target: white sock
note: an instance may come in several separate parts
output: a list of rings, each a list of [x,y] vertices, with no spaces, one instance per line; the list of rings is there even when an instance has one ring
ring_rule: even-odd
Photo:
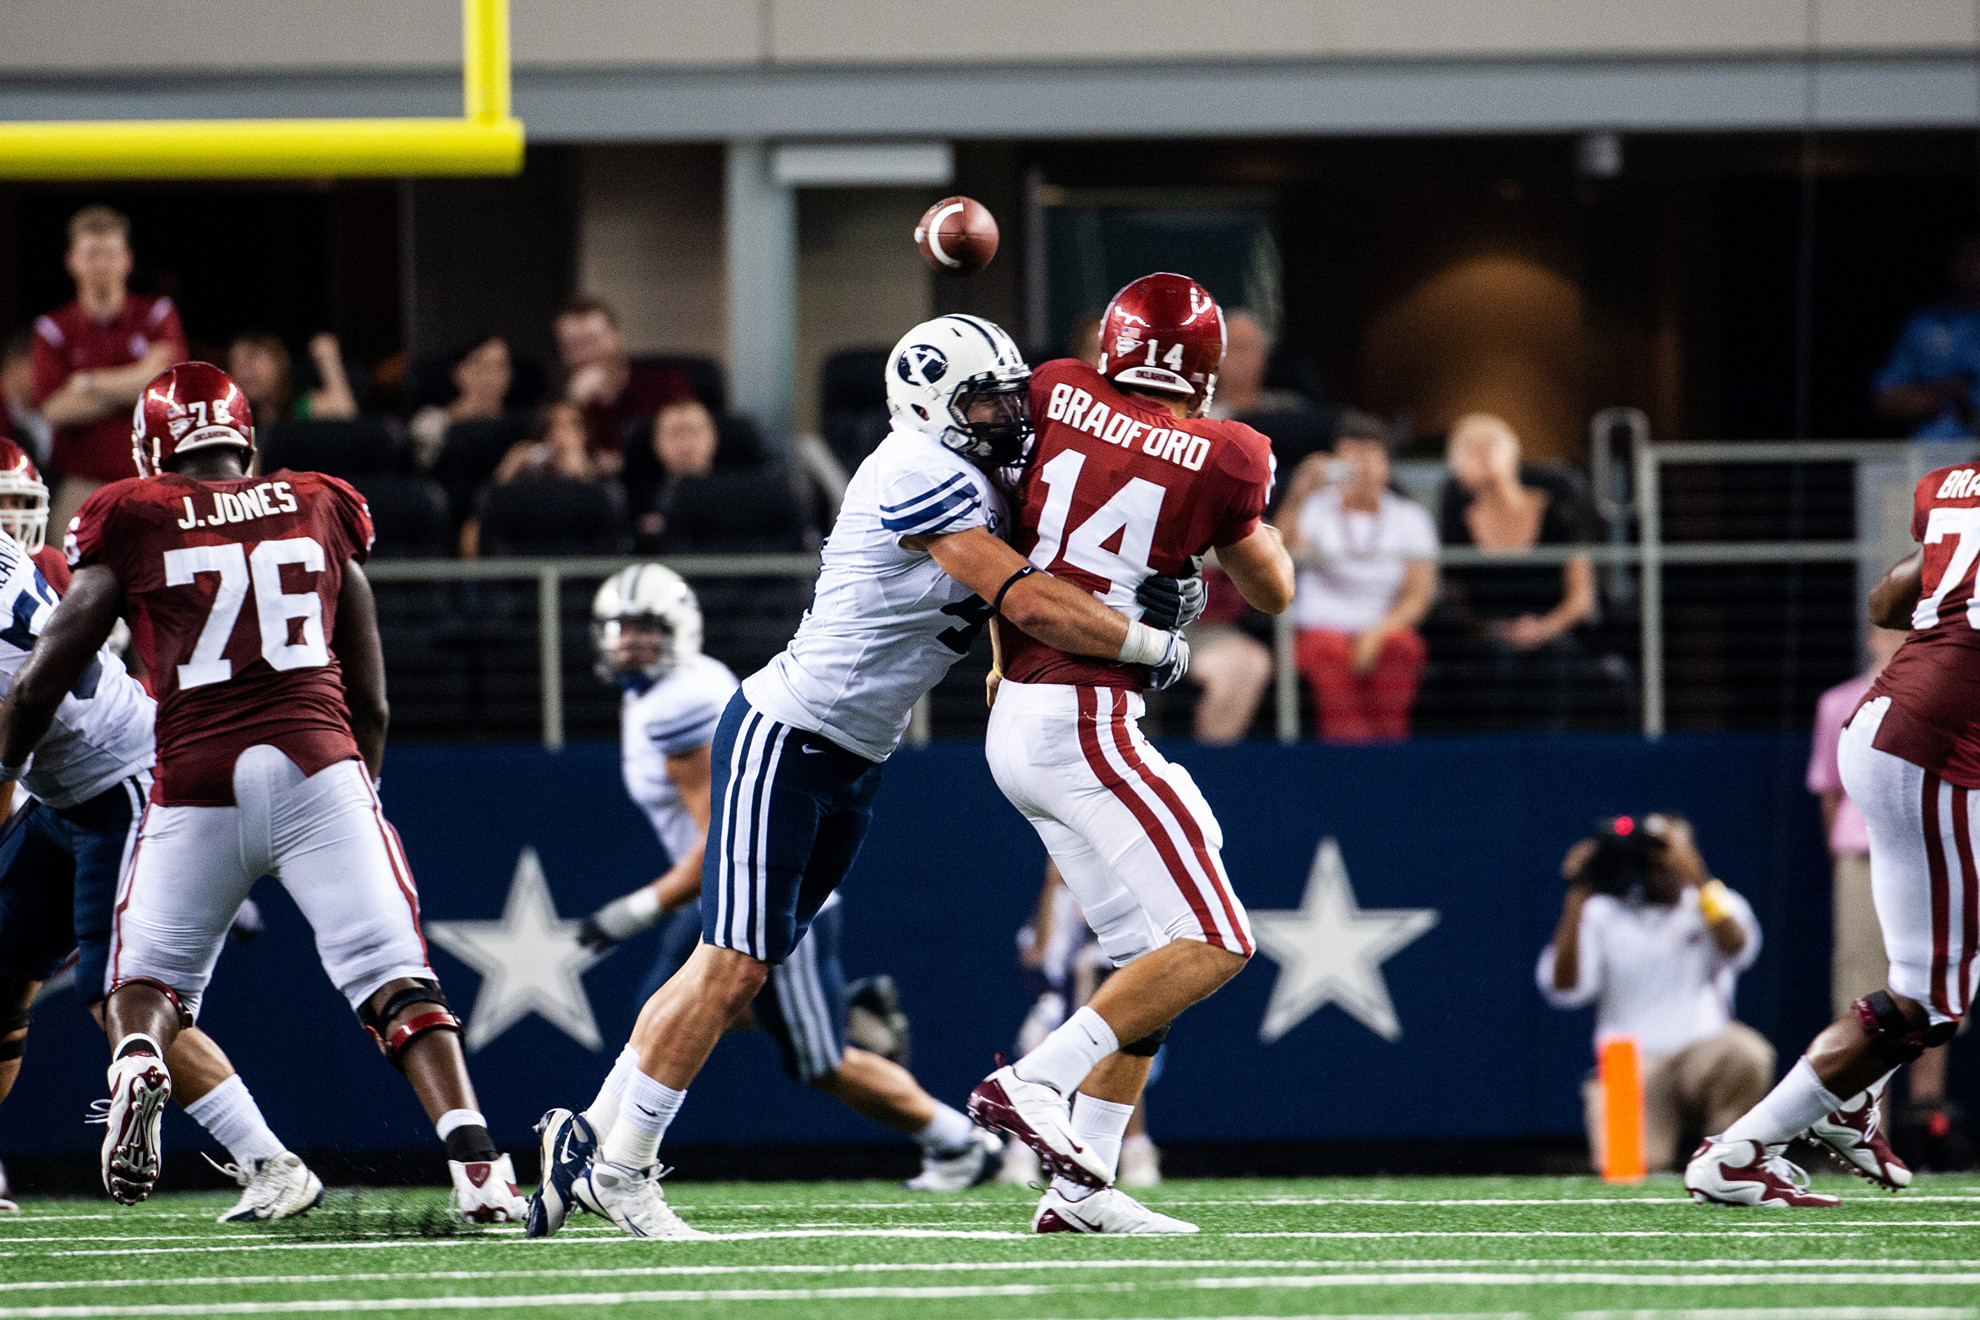
[[[655,1163],[660,1142],[685,1097],[685,1091],[673,1089],[635,1069],[629,1077],[622,1095],[619,1116],[600,1149],[600,1157],[608,1162],[642,1170]]]
[[[915,1138],[925,1151],[955,1151],[971,1143],[974,1126],[963,1113],[939,1101],[935,1101],[935,1113],[927,1126],[915,1134]]]
[[[582,1114],[598,1139],[610,1132],[617,1122],[622,1097],[629,1077],[638,1070],[638,1053],[629,1042],[623,1049],[603,1083],[595,1099]]]
[[[1135,1106],[1098,1099],[1082,1093],[1075,1096],[1072,1106],[1072,1127],[1076,1135],[1094,1149],[1105,1163],[1110,1181],[1117,1170],[1120,1152]],[[1077,1200],[1089,1194],[1093,1189],[1056,1176],[1052,1186],[1069,1200]]]
[[[286,1152],[286,1148],[271,1130],[241,1077],[235,1073],[205,1095],[184,1105],[184,1111],[222,1145],[242,1168],[251,1169],[256,1161],[273,1158]]]
[[[462,1127],[471,1125],[486,1128],[487,1124],[484,1115],[478,1110],[462,1108],[447,1110],[435,1121],[436,1134],[443,1144],[454,1131]]]
[[[1081,1082],[1100,1061],[1118,1050],[1119,1044],[1115,1033],[1103,1018],[1088,1006],[1083,1006],[1018,1062],[1013,1069],[1022,1080],[1046,1084],[1068,1097],[1072,1096]]]
[[[1841,1107],[1843,1102],[1823,1086],[1805,1056],[1753,1109],[1732,1124],[1723,1135],[1723,1140],[1753,1140],[1768,1145],[1777,1145],[1791,1140],[1805,1132],[1814,1122]]]

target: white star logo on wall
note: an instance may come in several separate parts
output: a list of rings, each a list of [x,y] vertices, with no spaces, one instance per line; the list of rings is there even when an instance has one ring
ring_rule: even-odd
[[[466,1030],[464,1047],[471,1052],[482,1049],[531,1012],[536,1013],[591,1051],[601,1050],[602,1038],[580,977],[603,956],[579,944],[576,935],[580,920],[559,918],[536,850],[526,845],[519,856],[501,920],[430,921],[423,924],[429,938],[483,975]]]
[[[1334,1002],[1373,1032],[1392,1042],[1403,1034],[1381,967],[1384,961],[1436,925],[1440,915],[1433,909],[1359,909],[1337,842],[1331,835],[1319,843],[1299,909],[1251,912],[1251,920],[1258,948],[1281,967],[1259,1030],[1262,1042],[1275,1042],[1329,1002]]]

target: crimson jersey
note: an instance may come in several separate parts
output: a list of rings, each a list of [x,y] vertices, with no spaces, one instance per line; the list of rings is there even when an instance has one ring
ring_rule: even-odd
[[[140,360],[154,343],[171,343],[180,359],[186,355],[186,337],[171,298],[128,295],[117,315],[107,322],[97,322],[75,301],[37,320],[32,349],[33,401],[38,409],[77,371],[122,368]],[[107,481],[132,476],[136,470],[132,455],[130,418],[126,409],[117,409],[96,421],[55,428],[52,467],[61,474]]]
[[[1037,433],[1033,457],[1020,486],[1014,543],[1034,565],[1088,589],[1114,610],[1139,618],[1135,589],[1150,574],[1179,575],[1189,571],[1192,557],[1238,542],[1256,530],[1269,498],[1274,468],[1267,437],[1242,423],[1204,419],[1178,420],[1158,402],[1123,393],[1083,361],[1064,359],[1042,365],[1031,377],[1030,407]],[[1013,681],[1139,689],[1146,679],[1146,668],[1067,654],[1006,627],[1004,671]]]
[[[1980,559],[1980,467],[1967,465],[1939,469],[1926,475],[1915,489],[1912,534],[1922,544],[1921,597],[1913,613],[1910,635],[1867,692],[1864,701],[1887,696],[1892,702],[1873,745],[1963,787],[1980,789],[1980,599],[1975,592],[1976,559]]]
[[[66,547],[71,566],[103,565],[114,571],[126,595],[125,615],[158,701],[154,801],[165,806],[233,806],[232,774],[236,758],[249,746],[267,744],[281,749],[307,775],[359,753],[352,733],[339,663],[330,647],[345,564],[367,558],[374,533],[365,501],[345,482],[320,473],[280,471],[272,476],[201,482],[175,473],[110,483],[86,500],[70,527]]]

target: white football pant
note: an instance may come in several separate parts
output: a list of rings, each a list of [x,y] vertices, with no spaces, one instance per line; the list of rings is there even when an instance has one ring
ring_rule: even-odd
[[[1839,746],[1839,767],[1844,788],[1863,814],[1869,835],[1873,899],[1890,964],[1889,990],[1925,1005],[1934,1023],[1964,1017],[1975,993],[1976,953],[1980,942],[1980,791],[1962,788],[1872,744],[1891,701],[1886,696],[1866,704],[1844,729]]]
[[[417,895],[396,834],[386,821],[361,761],[347,759],[307,777],[277,747],[258,745],[241,752],[233,772],[236,806],[149,806],[121,885],[109,945],[109,981],[150,977],[174,989],[185,1011],[195,1014],[235,914],[260,875],[273,875],[287,889],[315,933],[320,959],[331,980],[355,1009],[387,982],[403,977],[432,977],[418,923]]]
[[[986,745],[987,761],[1000,788],[1036,829],[1108,957],[1118,966],[1178,938],[1196,940],[1249,955],[1254,947],[1246,911],[1235,895],[1221,862],[1222,830],[1187,770],[1166,760],[1141,734],[1137,722],[1145,707],[1140,694],[1101,687],[1003,681],[990,716]]]

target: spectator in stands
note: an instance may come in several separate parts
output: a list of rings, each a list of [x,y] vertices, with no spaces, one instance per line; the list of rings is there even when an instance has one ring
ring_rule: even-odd
[[[1445,489],[1438,533],[1444,546],[1469,546],[1506,555],[1512,562],[1449,569],[1444,576],[1448,612],[1459,627],[1466,654],[1461,658],[1469,699],[1488,710],[1495,725],[1567,726],[1576,682],[1591,683],[1573,630],[1594,619],[1597,598],[1592,560],[1575,554],[1563,564],[1519,564],[1518,553],[1538,546],[1579,545],[1595,539],[1596,517],[1585,492],[1558,466],[1521,464],[1519,438],[1504,420],[1486,413],[1462,417],[1451,430],[1446,454],[1451,478]]]
[[[1760,929],[1746,900],[1711,876],[1683,817],[1653,814],[1639,821],[1622,816],[1569,849],[1561,870],[1569,886],[1555,934],[1538,959],[1535,978],[1543,998],[1555,1008],[1574,1009],[1594,1004],[1596,1046],[1615,1036],[1633,1037],[1641,1053],[1645,1161],[1652,1171],[1671,1167],[1681,1132],[1719,1133],[1767,1093],[1773,1081],[1774,1051],[1764,1036],[1731,1016],[1735,982],[1759,954]],[[1603,1165],[1600,1083],[1592,1075],[1582,1086],[1592,1162]]]
[[[25,330],[17,330],[8,334],[0,348],[0,437],[11,439],[29,453],[42,469],[48,466],[53,440],[53,429],[34,407],[33,334]]]
[[[1342,418],[1334,453],[1309,456],[1294,474],[1277,516],[1289,551],[1326,556],[1326,563],[1302,563],[1293,609],[1298,632],[1298,665],[1314,693],[1321,740],[1333,742],[1397,741],[1409,737],[1409,718],[1429,651],[1417,628],[1429,611],[1436,592],[1437,530],[1427,510],[1389,489],[1388,429],[1378,418],[1352,411]]]
[[[1890,970],[1872,894],[1868,835],[1862,814],[1843,789],[1838,762],[1839,736],[1876,677],[1906,639],[1906,632],[1872,627],[1869,639],[1870,667],[1830,689],[1818,699],[1806,785],[1819,798],[1832,865],[1831,1001],[1836,1016],[1842,1016],[1858,998],[1886,987]],[[1971,1160],[1971,1147],[1957,1108],[1946,1099],[1946,1077],[1950,1044],[1929,1050],[1906,1068],[1908,1102],[1894,1133],[1909,1163],[1939,1169],[1965,1168]]]
[[[1953,297],[1918,312],[1904,326],[1886,364],[1875,379],[1876,403],[1881,415],[1910,427],[1914,438],[1961,438],[1975,435],[1976,402],[1980,402],[1980,234],[1961,241],[1948,264]]]
[[[502,417],[505,401],[514,379],[510,347],[501,336],[475,334],[450,355],[451,377],[456,394],[446,405],[427,405],[414,414],[408,428],[414,444],[415,463],[422,469],[432,469],[439,457],[449,427],[459,421]]]
[[[227,370],[247,395],[259,425],[286,419],[350,420],[360,411],[342,359],[341,345],[334,334],[324,332],[313,336],[307,348],[319,382],[318,386],[296,393],[292,361],[285,343],[272,332],[253,330],[239,334],[227,348]]]
[[[135,475],[128,414],[145,386],[162,370],[186,358],[185,336],[171,298],[136,297],[127,290],[133,262],[127,217],[104,205],[91,205],[75,213],[69,221],[65,267],[75,283],[76,299],[36,321],[33,355],[33,406],[55,428],[51,464],[59,478],[51,502],[50,526],[63,528],[90,493],[108,482]]]
[[[559,479],[589,483],[601,481],[605,474],[590,449],[582,415],[575,406],[562,402],[546,405],[539,413],[530,438],[512,447],[498,466],[489,484],[497,486],[523,481]],[[460,533],[460,557],[477,558],[480,552],[481,529],[479,516],[465,519]]]
[[[616,311],[603,299],[582,297],[569,302],[556,318],[553,327],[560,359],[567,374],[564,399],[582,411],[592,452],[605,471],[620,471],[622,439],[627,423],[637,417],[654,414],[667,405],[693,397],[692,386],[683,372],[664,365],[635,363],[628,357]]]
[[[1312,403],[1297,392],[1264,388],[1273,345],[1263,323],[1249,311],[1231,311],[1226,318],[1227,345],[1208,415],[1219,418],[1236,418],[1307,410]]]
[[[651,438],[652,466],[644,462],[628,467],[629,504],[635,512],[634,527],[637,547],[653,547],[665,533],[673,502],[685,480],[707,476],[713,469],[720,437],[714,417],[700,401],[691,398],[662,407],[653,419]]]

